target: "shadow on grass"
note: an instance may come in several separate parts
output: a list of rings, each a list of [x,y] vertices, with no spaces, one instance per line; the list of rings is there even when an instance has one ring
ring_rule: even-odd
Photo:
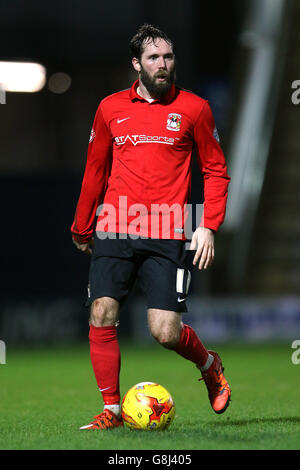
[[[229,418],[220,422],[208,422],[208,424],[218,427],[218,426],[222,427],[227,426],[245,426],[253,424],[274,424],[279,423],[288,424],[286,423],[293,424],[300,424],[300,417],[294,417],[279,417],[275,418],[269,417],[264,417],[254,418],[243,420],[232,420]]]

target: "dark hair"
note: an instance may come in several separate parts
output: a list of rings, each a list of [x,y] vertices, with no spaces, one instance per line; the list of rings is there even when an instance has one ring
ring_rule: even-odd
[[[159,38],[163,39],[167,42],[173,47],[173,44],[170,38],[161,30],[157,28],[150,24],[145,23],[138,28],[137,32],[130,41],[130,48],[132,56],[140,60],[140,59],[145,47],[145,43],[148,39],[154,41]]]

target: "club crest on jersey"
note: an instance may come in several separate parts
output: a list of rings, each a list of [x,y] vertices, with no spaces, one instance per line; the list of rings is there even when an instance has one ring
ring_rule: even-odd
[[[90,143],[93,141],[96,135],[96,134],[93,128],[92,127],[90,135],[89,142]]]
[[[179,114],[175,113],[171,113],[168,115],[166,128],[169,130],[174,131],[179,131],[180,129],[182,116]]]

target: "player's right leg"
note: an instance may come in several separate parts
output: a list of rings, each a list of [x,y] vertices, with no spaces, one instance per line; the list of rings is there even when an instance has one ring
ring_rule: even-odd
[[[98,387],[102,395],[104,404],[104,408],[103,412],[95,416],[92,422],[80,428],[82,430],[106,429],[121,426],[123,425],[120,410],[120,391],[119,384],[120,362],[120,351],[118,342],[116,325],[118,320],[119,308],[119,302],[115,299],[108,297],[102,297],[94,300],[91,306],[89,339],[90,345],[90,355],[93,368]]]
[[[80,429],[106,429],[123,425],[120,415],[120,391],[119,387],[120,359],[120,352],[117,335],[117,326],[120,304],[127,296],[133,284],[136,274],[136,264],[126,240],[112,239],[103,239],[95,238],[90,268],[88,296],[87,306],[91,306],[89,339],[91,360],[97,383],[104,402],[104,411],[95,417],[91,423]]]
[[[98,387],[103,397],[104,407],[116,406],[110,410],[119,413],[118,407],[120,400],[119,378],[120,366],[120,352],[117,334],[117,324],[119,316],[119,303],[116,299],[109,297],[103,297],[94,300],[91,306],[89,338],[91,360]]]

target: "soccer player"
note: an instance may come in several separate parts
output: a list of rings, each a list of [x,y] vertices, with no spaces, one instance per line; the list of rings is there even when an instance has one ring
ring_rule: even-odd
[[[149,24],[144,24],[131,39],[132,64],[139,77],[129,89],[112,94],[101,101],[97,110],[90,137],[86,166],[74,220],[71,229],[73,241],[78,249],[91,255],[87,306],[91,305],[89,338],[91,360],[97,384],[103,398],[104,410],[89,423],[79,429],[105,429],[121,426],[119,374],[120,370],[120,352],[117,335],[118,316],[120,307],[138,277],[147,300],[147,314],[150,333],[160,344],[194,363],[200,371],[207,387],[210,404],[217,414],[223,413],[229,405],[231,393],[219,355],[213,351],[207,350],[193,329],[182,321],[182,312],[186,311],[186,299],[191,275],[184,264],[185,246],[184,222],[187,218],[184,208],[189,199],[191,182],[191,158],[194,147],[204,182],[204,206],[200,226],[193,232],[190,249],[195,250],[193,264],[200,269],[207,269],[212,263],[214,256],[214,234],[224,220],[229,180],[212,113],[208,102],[195,94],[175,86],[175,57],[172,42],[165,33]]]

